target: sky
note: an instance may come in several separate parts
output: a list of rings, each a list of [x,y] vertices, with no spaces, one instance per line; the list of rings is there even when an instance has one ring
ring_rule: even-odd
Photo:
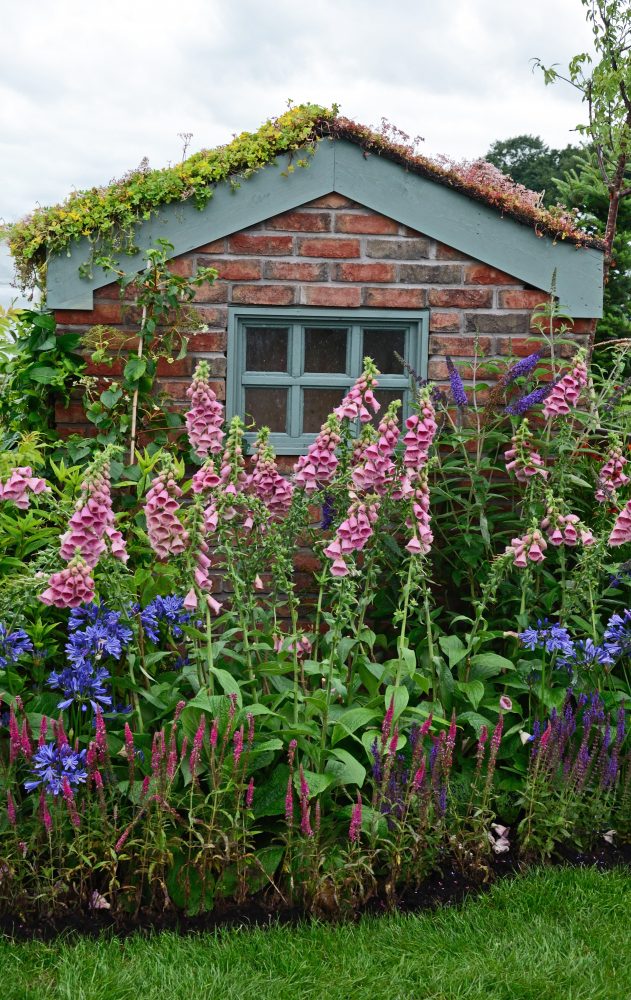
[[[590,35],[580,0],[489,0],[287,0],[108,0],[107,5],[75,0],[31,0],[3,5],[0,73],[0,220],[11,223],[37,206],[58,203],[72,190],[104,183],[129,171],[146,156],[153,168],[181,160],[184,133],[192,133],[188,153],[223,143],[242,130],[254,130],[265,119],[282,113],[288,102],[338,103],[344,116],[377,127],[383,117],[413,137],[422,136],[421,152],[471,159],[483,156],[494,140],[531,132],[557,148],[577,140],[573,127],[585,117],[579,94],[564,83],[545,88],[541,72],[532,73],[531,58],[566,66],[572,55],[590,48]],[[12,269],[6,250],[0,253],[0,305],[7,305],[17,293],[8,286]]]

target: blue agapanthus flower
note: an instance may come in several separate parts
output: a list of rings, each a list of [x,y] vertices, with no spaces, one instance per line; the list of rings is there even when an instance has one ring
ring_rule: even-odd
[[[32,771],[33,777],[24,783],[24,787],[29,792],[42,785],[47,792],[55,796],[61,793],[64,779],[67,779],[71,787],[75,787],[85,782],[87,778],[86,761],[86,750],[74,751],[68,744],[60,746],[54,743],[48,743],[38,748],[32,759],[33,766]]]
[[[573,643],[571,652],[563,654],[557,661],[557,666],[572,671],[578,669],[591,669],[601,666],[608,667],[614,665],[614,659],[609,649],[603,645],[598,645],[590,638],[583,640],[578,640]]]
[[[606,627],[603,638],[604,644],[613,657],[627,656],[631,654],[631,610],[625,609],[621,614],[615,613],[610,619]]]
[[[61,672],[54,671],[49,674],[48,683],[53,690],[60,689],[63,696],[57,707],[62,710],[75,704],[85,713],[89,704],[95,712],[111,706],[112,700],[104,684],[111,679],[107,669],[103,667],[95,668],[88,664],[87,665],[66,667]]]
[[[133,637],[132,630],[121,622],[121,613],[111,611],[101,602],[74,609],[71,612],[68,626],[70,634],[66,649],[68,660],[76,667],[90,666],[106,657],[120,659],[124,649],[128,646]]]
[[[190,621],[190,613],[184,609],[184,599],[176,594],[157,597],[140,611],[140,617],[145,633],[151,641],[158,643],[160,636],[160,623],[164,624],[167,629],[171,631],[175,638],[179,638],[183,635],[181,625]]]
[[[0,668],[5,668],[9,664],[15,664],[22,655],[29,652],[33,652],[33,644],[24,630],[20,629],[9,632],[5,624],[0,623]]]
[[[519,636],[523,646],[529,650],[542,649],[550,653],[559,652],[570,657],[573,650],[573,643],[566,628],[557,623],[549,625],[547,621],[538,620],[536,628],[530,628],[523,631]]]

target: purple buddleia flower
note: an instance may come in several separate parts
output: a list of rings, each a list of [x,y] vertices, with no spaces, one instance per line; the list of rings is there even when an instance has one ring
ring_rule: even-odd
[[[556,382],[551,382],[541,386],[511,403],[505,409],[505,413],[510,415],[521,416],[525,415],[531,408],[543,402],[552,390]]]
[[[515,364],[506,374],[502,380],[506,387],[519,377],[524,377],[530,374],[541,360],[541,352],[537,351],[524,358]]]
[[[0,668],[5,668],[9,664],[15,664],[21,656],[26,653],[33,652],[33,645],[25,631],[21,629],[17,629],[10,633],[4,623],[0,623]]]
[[[332,525],[335,515],[335,510],[333,504],[333,498],[330,494],[326,494],[322,504],[322,511],[321,530],[328,530]]]
[[[468,406],[468,400],[466,395],[461,377],[450,356],[446,356],[446,361],[452,396],[453,400],[457,407],[464,408]]]
[[[49,793],[55,796],[59,795],[63,790],[63,784],[66,779],[71,788],[85,782],[87,778],[87,771],[85,767],[87,750],[75,752],[67,743],[60,746],[54,743],[48,743],[38,748],[32,759],[33,766],[32,773],[34,777],[24,783],[25,790],[31,791],[41,785]]]

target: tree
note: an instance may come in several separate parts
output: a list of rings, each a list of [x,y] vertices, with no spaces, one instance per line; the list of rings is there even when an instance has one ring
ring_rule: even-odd
[[[608,201],[604,238],[606,251],[605,276],[613,265],[613,248],[621,203],[631,195],[631,170],[629,161],[631,153],[631,7],[626,0],[581,0],[592,28],[594,47],[596,51],[597,62],[587,53],[578,54],[571,60],[566,75],[560,74],[554,66],[545,67],[538,58],[533,63],[543,71],[546,85],[563,79],[580,92],[587,107],[587,123],[578,124],[577,128],[595,154],[599,172],[607,191]]]
[[[555,181],[577,165],[582,151],[577,147],[569,145],[562,149],[549,148],[540,137],[524,134],[504,140],[498,140],[493,143],[484,158],[517,182],[534,191],[543,192],[542,202],[547,208],[555,204],[559,199],[559,193]]]

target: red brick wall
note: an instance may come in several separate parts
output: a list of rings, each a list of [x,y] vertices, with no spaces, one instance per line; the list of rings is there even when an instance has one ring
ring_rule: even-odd
[[[216,379],[215,392],[223,400],[225,393],[228,304],[274,306],[300,305],[342,308],[430,309],[429,378],[446,379],[445,354],[473,361],[475,332],[480,354],[491,359],[523,356],[531,351],[530,311],[546,297],[546,292],[527,288],[522,282],[334,193],[174,259],[172,268],[182,274],[194,274],[198,265],[216,267],[219,276],[214,284],[199,287],[193,307],[205,331],[190,331],[188,358],[170,365],[165,360],[159,364],[160,386],[181,406],[196,359],[206,358]],[[109,324],[129,334],[128,348],[133,350],[138,311],[131,302],[120,303],[118,285],[112,284],[96,291],[93,311],[56,311],[59,328],[87,328],[96,324]],[[57,418],[61,433],[86,430],[79,399],[66,408],[58,407]],[[594,321],[581,319],[574,326],[577,341],[584,341]],[[113,369],[91,366],[87,373],[107,377],[122,371],[122,361]]]

